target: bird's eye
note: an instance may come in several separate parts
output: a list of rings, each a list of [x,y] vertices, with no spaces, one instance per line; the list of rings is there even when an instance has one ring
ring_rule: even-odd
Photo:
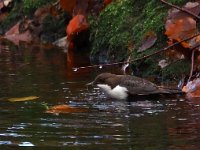
[[[103,79],[99,79],[97,82],[97,84],[102,83],[103,83]]]

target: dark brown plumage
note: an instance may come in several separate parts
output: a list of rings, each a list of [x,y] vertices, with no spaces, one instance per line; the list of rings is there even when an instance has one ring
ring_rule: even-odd
[[[98,75],[93,82],[89,83],[90,86],[91,84],[99,86],[107,95],[113,97],[113,90],[119,92],[119,90],[114,90],[116,87],[121,88],[123,88],[124,92],[131,95],[140,95],[159,94],[165,94],[178,93],[181,91],[177,90],[172,90],[168,88],[160,87],[153,83],[145,79],[140,78],[135,76],[127,75],[119,75],[108,73],[103,73],[99,75]],[[111,91],[108,91],[109,88],[102,88],[102,85],[107,85],[109,86]],[[120,98],[123,99],[125,98]],[[126,97],[127,99],[127,96]]]

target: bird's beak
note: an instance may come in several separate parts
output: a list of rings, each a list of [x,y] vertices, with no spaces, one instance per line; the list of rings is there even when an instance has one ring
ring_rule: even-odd
[[[94,81],[91,82],[86,84],[86,86],[90,86],[94,85]]]

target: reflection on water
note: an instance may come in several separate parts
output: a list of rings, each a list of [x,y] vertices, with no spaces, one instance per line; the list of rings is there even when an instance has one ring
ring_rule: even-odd
[[[82,72],[73,72],[67,62],[68,57],[62,50],[53,48],[47,49],[37,46],[25,46],[21,47],[9,46],[5,43],[1,43],[0,50],[0,131],[0,146],[4,149],[14,146],[21,147],[27,146],[32,147],[39,147],[43,149],[50,147],[65,147],[73,149],[107,149],[111,150],[122,149],[128,150],[129,149],[151,149],[155,150],[166,149],[199,149],[200,129],[200,104],[198,101],[192,102],[180,97],[158,99],[156,98],[150,100],[146,99],[138,101],[136,100],[131,102],[107,99],[97,88],[89,89],[84,85],[92,80],[96,74],[93,69]],[[79,113],[67,113],[58,115],[45,113],[46,108],[54,105],[64,104],[79,108],[86,108],[91,111]],[[37,100],[22,102],[11,102],[7,101],[8,98],[19,97],[34,96],[41,97]],[[76,54],[76,59],[81,61],[75,63],[76,66],[86,65],[84,54],[80,52]]]

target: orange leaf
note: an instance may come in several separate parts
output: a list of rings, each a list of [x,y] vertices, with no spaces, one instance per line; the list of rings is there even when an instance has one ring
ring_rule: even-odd
[[[66,30],[68,36],[69,42],[71,38],[72,39],[74,35],[79,33],[80,32],[88,29],[89,27],[89,25],[87,21],[85,16],[83,15],[76,15],[76,17],[75,15],[69,23]]]
[[[173,39],[177,41],[180,41],[195,34],[196,32],[196,22],[193,18],[189,17],[186,17],[185,15],[185,17],[173,20],[173,23],[171,20],[167,22],[165,26],[166,30],[165,34],[171,39]],[[184,44],[182,45],[186,48],[188,48],[189,44]]]
[[[180,41],[186,38],[188,38],[194,35],[198,32],[196,20],[190,15],[188,15],[188,14],[176,9],[172,9],[169,12],[167,21],[165,25],[166,32],[165,33],[171,41],[174,40],[179,42]],[[188,2],[183,8],[196,14],[197,16],[200,12],[200,4],[198,3],[194,3]],[[189,42],[187,41],[188,42],[183,42],[181,43],[183,47],[188,48],[193,47],[194,43],[191,44],[189,40]]]
[[[67,105],[58,105],[51,107],[45,112],[48,113],[58,114],[61,113],[77,113],[88,112],[88,109],[84,108],[78,108]]]

